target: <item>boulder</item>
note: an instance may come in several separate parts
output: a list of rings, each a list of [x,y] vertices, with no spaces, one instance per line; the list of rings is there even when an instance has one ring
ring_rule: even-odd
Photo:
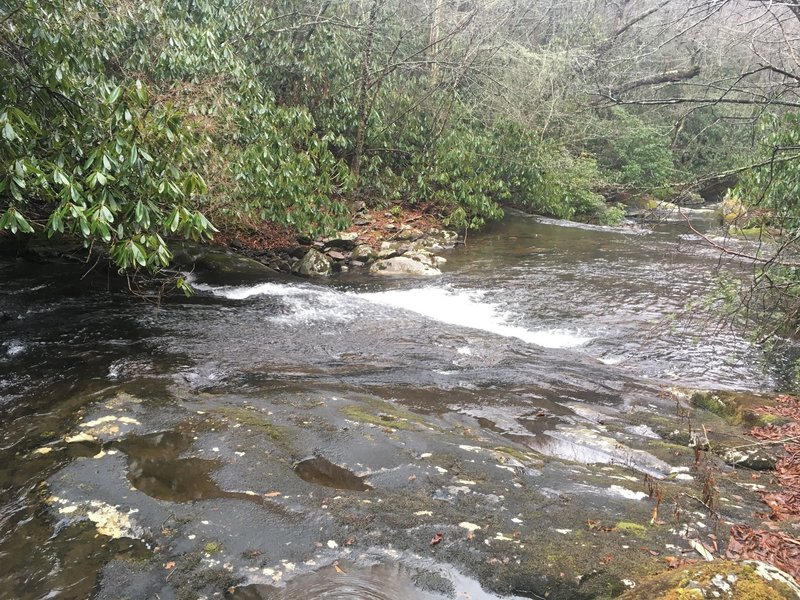
[[[456,232],[447,230],[443,230],[441,233],[442,239],[446,241],[447,242],[454,242],[458,239],[458,235]]]
[[[224,251],[186,242],[174,245],[173,254],[173,264],[181,268],[192,269],[197,273],[203,282],[219,285],[235,285],[252,281],[261,281],[276,277],[278,272],[268,266],[257,261],[231,252]]]
[[[433,256],[430,252],[411,251],[403,254],[403,256],[419,262],[425,265],[430,266],[434,266],[433,260]]]
[[[357,244],[358,236],[358,232],[341,232],[335,236],[324,240],[324,246],[331,248],[336,248],[346,250],[351,250],[355,248]]]
[[[397,240],[406,241],[414,241],[418,240],[424,236],[424,233],[420,230],[416,228],[407,226],[403,226],[400,230],[395,237]]]
[[[763,447],[756,447],[748,449],[730,449],[722,454],[723,460],[729,465],[737,467],[743,467],[751,470],[762,471],[771,470],[775,469],[776,463],[776,457],[772,455]]]
[[[398,251],[400,244],[385,241],[381,243],[380,248],[377,254],[377,259],[387,259],[395,257],[400,255],[403,253]]]
[[[342,252],[335,250],[330,250],[325,253],[330,259],[338,261],[343,261],[347,259],[347,255]]]
[[[312,248],[305,255],[299,262],[294,265],[292,270],[297,274],[306,277],[325,276],[330,274],[332,269],[331,261],[327,256]]]
[[[367,244],[362,244],[355,247],[352,252],[351,256],[351,260],[355,261],[366,262],[370,260],[375,254],[371,246]]]
[[[362,201],[354,201],[350,206],[350,211],[354,214],[362,213],[366,211],[367,207],[366,202]]]
[[[403,256],[377,260],[370,268],[370,273],[377,275],[398,275],[429,276],[442,274],[439,270],[416,260]]]

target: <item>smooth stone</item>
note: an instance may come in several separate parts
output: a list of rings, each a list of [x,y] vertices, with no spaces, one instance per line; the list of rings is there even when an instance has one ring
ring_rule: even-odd
[[[376,261],[370,268],[370,273],[377,275],[399,275],[430,276],[442,274],[439,270],[407,257],[401,256]]]
[[[325,276],[330,274],[332,269],[331,261],[327,256],[312,248],[306,254],[296,265],[294,265],[292,270],[299,275],[307,277]]]

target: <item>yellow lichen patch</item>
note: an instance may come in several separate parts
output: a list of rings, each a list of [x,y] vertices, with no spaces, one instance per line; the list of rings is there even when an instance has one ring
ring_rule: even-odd
[[[640,583],[634,588],[621,595],[619,600],[637,600],[643,598],[650,600],[687,600],[717,597],[733,600],[787,600],[796,597],[786,586],[776,582],[767,581],[760,576],[752,566],[726,561],[716,561],[708,563],[691,565],[659,575],[649,580]]]
[[[747,213],[747,210],[741,200],[732,196],[726,196],[721,203],[719,210],[722,217],[725,223],[731,223],[745,217]]]
[[[90,503],[92,510],[87,510],[86,515],[95,525],[97,530],[101,535],[105,535],[113,539],[125,537],[133,538],[137,537],[134,533],[134,527],[129,516],[121,512],[115,507],[99,501],[93,501]]]

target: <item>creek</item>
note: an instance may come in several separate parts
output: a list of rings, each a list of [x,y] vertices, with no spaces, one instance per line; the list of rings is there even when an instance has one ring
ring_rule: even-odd
[[[278,276],[267,281],[223,282],[195,274],[193,298],[167,298],[154,307],[96,274],[81,279],[87,267],[1,259],[0,270],[0,598],[421,598],[464,597],[593,598],[618,585],[636,556],[605,573],[573,554],[601,554],[605,541],[571,538],[588,516],[646,521],[652,507],[642,498],[641,475],[669,476],[679,449],[660,454],[647,448],[663,435],[653,423],[637,416],[651,411],[678,422],[656,399],[669,387],[766,391],[782,387],[781,372],[739,333],[685,307],[711,291],[717,270],[734,269],[678,222],[618,229],[574,224],[514,214],[449,252],[442,277],[378,279],[356,271],[313,282]],[[714,228],[713,214],[699,213],[696,227]],[[632,545],[623,539],[613,550],[621,555]],[[552,538],[561,536],[567,545],[547,549]],[[659,543],[676,543],[665,530]]]

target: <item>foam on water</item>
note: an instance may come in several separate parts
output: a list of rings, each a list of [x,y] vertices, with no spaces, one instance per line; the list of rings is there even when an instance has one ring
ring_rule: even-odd
[[[583,345],[594,339],[577,332],[559,328],[532,330],[512,322],[513,315],[498,304],[484,300],[486,293],[482,291],[458,291],[442,287],[428,287],[367,293],[343,292],[307,285],[291,285],[275,283],[264,283],[250,286],[229,286],[219,287],[202,284],[194,284],[195,289],[209,292],[217,296],[233,300],[242,300],[258,296],[268,296],[288,300],[288,313],[271,318],[285,322],[331,321],[341,322],[364,316],[365,309],[369,304],[405,310],[437,322],[483,331],[504,337],[515,338],[531,344],[549,348],[571,348]],[[370,315],[373,319],[381,315]]]
[[[209,292],[216,296],[234,300],[242,300],[257,296],[293,296],[308,294],[308,290],[301,287],[275,283],[265,283],[249,286],[216,286],[199,283],[190,282],[196,290]]]
[[[410,311],[438,322],[484,331],[505,337],[517,338],[525,342],[548,348],[569,348],[583,345],[593,338],[563,329],[532,330],[510,323],[511,314],[504,310],[501,305],[483,300],[486,292],[478,291],[456,291],[440,287],[427,287],[407,290],[395,290],[363,294],[358,295],[378,304]]]

